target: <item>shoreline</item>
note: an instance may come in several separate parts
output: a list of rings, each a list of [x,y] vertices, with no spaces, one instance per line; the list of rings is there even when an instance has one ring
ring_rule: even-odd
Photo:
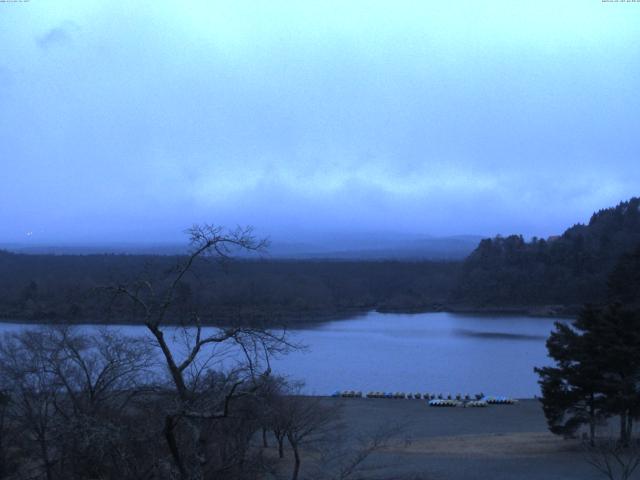
[[[581,441],[577,439],[564,439],[549,432],[541,405],[536,399],[525,399],[514,405],[492,405],[482,408],[442,408],[426,406],[423,401],[403,401],[391,399],[322,399],[329,404],[339,404],[346,429],[355,439],[379,430],[386,425],[398,425],[403,432],[384,449],[374,453],[371,465],[383,465],[379,476],[386,478],[428,478],[452,480],[465,480],[490,478],[496,480],[510,480],[517,478],[532,480],[581,480],[598,478],[597,474],[585,460]]]
[[[575,319],[580,309],[579,306],[550,305],[546,306],[492,307],[475,307],[460,305],[442,305],[436,304],[428,307],[402,308],[377,307],[348,309],[331,312],[281,312],[272,316],[280,319],[276,320],[252,323],[247,321],[246,325],[261,326],[268,328],[284,328],[295,330],[308,328],[313,325],[336,321],[350,320],[374,312],[382,314],[414,314],[437,313],[464,314],[482,316],[497,315],[501,316],[511,315],[532,317],[566,319]],[[24,318],[12,316],[12,318],[6,317],[0,317],[1,324],[66,325],[85,325],[124,326],[129,325],[140,326],[144,323],[124,320],[94,320],[85,318],[81,319],[54,319],[45,317],[33,318]],[[219,322],[202,322],[202,327],[219,327],[230,326],[223,321]],[[163,324],[169,326],[183,326],[178,322],[167,321]]]

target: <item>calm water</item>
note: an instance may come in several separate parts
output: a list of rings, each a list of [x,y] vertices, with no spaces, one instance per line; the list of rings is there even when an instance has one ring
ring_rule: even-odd
[[[531,397],[539,392],[533,367],[550,364],[545,347],[545,339],[553,327],[553,320],[520,316],[474,315],[442,313],[408,314],[382,314],[373,312],[357,318],[330,322],[311,328],[291,332],[294,340],[308,346],[307,351],[294,353],[273,362],[273,371],[306,381],[307,393],[327,394],[337,390],[350,389],[354,390],[413,391],[457,394],[483,392],[488,394]],[[26,328],[19,324],[0,324],[0,332]],[[144,334],[144,327],[119,327],[131,334]]]

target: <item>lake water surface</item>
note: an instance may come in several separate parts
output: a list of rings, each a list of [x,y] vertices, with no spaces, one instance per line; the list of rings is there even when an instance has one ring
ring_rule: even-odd
[[[272,362],[274,372],[287,375],[294,379],[304,380],[306,393],[328,394],[338,390],[353,390],[404,391],[461,394],[483,392],[487,394],[514,396],[518,398],[531,397],[539,393],[534,366],[550,365],[545,346],[546,338],[553,327],[553,319],[506,315],[477,315],[442,313],[400,314],[372,312],[355,318],[324,323],[291,332],[293,340],[309,347],[304,351],[296,352]],[[0,332],[23,329],[25,324],[0,324]],[[144,328],[135,326],[117,327],[131,334],[145,334]]]

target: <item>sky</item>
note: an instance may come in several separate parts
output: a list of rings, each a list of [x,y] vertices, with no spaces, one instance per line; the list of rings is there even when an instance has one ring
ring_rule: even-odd
[[[559,233],[576,222],[587,222],[592,212],[640,194],[640,3],[612,3],[599,0],[471,1],[195,1],[32,1],[0,3],[0,243],[160,242],[180,240],[184,229],[195,223],[254,226],[259,234],[294,241],[329,233],[439,236],[469,234],[488,236],[513,233],[543,236]]]

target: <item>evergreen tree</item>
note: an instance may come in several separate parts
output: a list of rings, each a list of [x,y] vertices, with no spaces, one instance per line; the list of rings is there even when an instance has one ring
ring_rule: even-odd
[[[601,370],[602,382],[601,389],[605,397],[605,409],[612,415],[618,415],[620,419],[620,440],[623,445],[628,445],[631,439],[633,419],[640,417],[640,311],[623,307],[619,302],[601,311],[594,325],[591,329],[593,337],[600,345],[599,355],[595,362]]]
[[[620,442],[626,445],[630,442],[633,420],[640,415],[640,312],[614,304],[602,309],[587,306],[571,325],[556,323],[556,328],[547,341],[548,354],[557,362],[555,367],[535,368],[540,377],[543,408],[550,430],[554,433],[572,437],[583,424],[589,424],[591,443],[595,436],[595,427],[599,419],[616,415],[620,417]]]
[[[608,279],[608,294],[610,302],[619,302],[623,304],[628,308],[636,308],[640,307],[640,244],[634,251],[621,256]]]
[[[607,412],[603,408],[605,399],[600,391],[602,379],[597,365],[588,360],[597,355],[598,347],[592,336],[579,333],[582,327],[596,315],[596,311],[588,307],[582,313],[580,318],[571,326],[557,322],[556,328],[547,341],[548,355],[556,361],[557,367],[546,367],[534,369],[539,375],[542,394],[541,400],[549,428],[552,433],[569,437],[574,436],[580,427],[585,424],[589,426],[590,444],[594,443],[596,427],[598,420],[607,416]]]

